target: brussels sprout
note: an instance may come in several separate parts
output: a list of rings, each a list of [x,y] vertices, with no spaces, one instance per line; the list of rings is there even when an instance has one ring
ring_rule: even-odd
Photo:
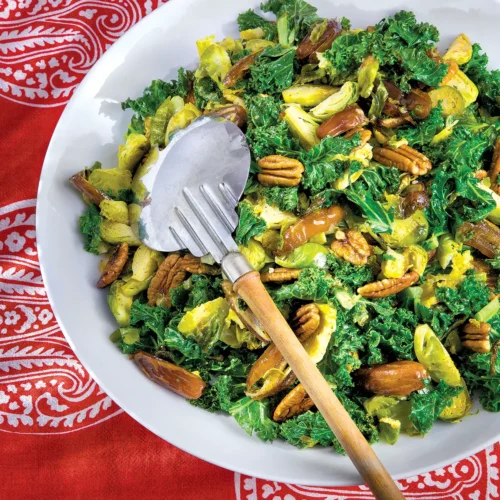
[[[316,364],[322,360],[326,352],[332,336],[335,331],[336,327],[337,312],[335,308],[326,304],[316,304],[319,310],[320,316],[320,324],[315,332],[303,342],[304,349],[312,360]]]
[[[390,248],[388,248],[383,258],[381,266],[381,272],[385,278],[399,278],[403,276],[407,270],[408,266],[407,260],[404,255],[397,252]]]
[[[126,203],[122,201],[108,200],[103,200],[99,206],[101,215],[107,219],[111,221],[120,223],[125,224],[129,224],[129,216],[128,207]]]
[[[116,280],[111,286],[108,293],[107,299],[109,307],[116,320],[120,327],[126,327],[130,325],[130,313],[133,301],[133,298],[127,296],[122,293],[122,287],[124,283],[122,280]]]
[[[181,111],[184,107],[184,100],[179,96],[172,97],[168,97],[159,107],[151,121],[151,127],[150,138],[152,146],[163,146],[165,143],[165,135],[168,124],[173,115]]]
[[[496,225],[500,225],[500,197],[497,193],[486,186],[482,182],[477,185],[483,190],[488,192],[492,197],[496,204],[496,208],[488,214],[487,218]]]
[[[441,413],[439,418],[446,421],[453,423],[461,421],[464,417],[468,415],[472,407],[472,403],[469,391],[468,390],[465,382],[462,378],[460,385],[464,388],[462,392],[453,398],[452,404],[444,409]]]
[[[450,115],[446,120],[445,128],[443,129],[432,138],[431,143],[433,145],[446,140],[450,137],[453,132],[454,127],[460,122],[454,119]]]
[[[388,418],[399,421],[401,424],[401,431],[411,436],[419,435],[419,433],[410,421],[409,416],[411,412],[411,402],[409,401],[401,400],[393,396],[383,396],[379,395],[366,400],[363,404],[367,413],[371,416],[375,416],[380,419],[384,418]]]
[[[344,172],[343,176],[334,181],[333,187],[336,189],[343,190],[347,189],[350,185],[357,181],[363,174],[363,170],[352,172],[350,168],[347,168]],[[357,153],[364,149],[368,146],[370,153],[372,149],[371,145],[367,144],[366,146],[362,147],[351,153],[348,157],[351,161],[357,160],[360,161],[360,159],[354,156],[358,156]],[[360,162],[364,164],[364,160]]]
[[[267,229],[283,229],[293,224],[299,220],[292,212],[282,211],[278,208],[265,202],[264,198],[262,201],[255,205],[254,212],[266,222]]]
[[[264,344],[252,334],[245,326],[241,320],[233,310],[229,308],[229,312],[225,320],[224,329],[221,334],[220,340],[231,347],[236,349],[240,348],[244,345],[250,350],[262,348]]]
[[[261,243],[265,250],[269,251],[269,252],[273,253],[280,248],[282,242],[281,239],[280,231],[272,229],[266,231],[260,235],[254,238]]]
[[[388,417],[384,417],[379,420],[380,438],[385,442],[393,446],[398,440],[401,429],[401,421],[397,420]]]
[[[257,28],[240,31],[240,36],[241,40],[246,41],[256,39],[260,39],[264,38],[265,34],[264,30],[259,27]]]
[[[140,164],[134,175],[131,186],[134,193],[135,197],[139,202],[144,200],[146,194],[146,190],[144,185],[142,181],[142,177],[147,174],[151,167],[158,160],[159,151],[157,147],[151,149],[146,161]]]
[[[193,337],[195,340],[205,352],[209,352],[219,339],[224,327],[224,323],[229,313],[229,306],[227,302],[224,298],[217,298],[217,299],[204,303],[188,312],[184,315],[178,325],[178,331],[188,337]]]
[[[124,343],[128,345],[132,345],[140,341],[140,330],[139,328],[129,327],[124,327],[126,328],[121,328],[119,329],[120,337],[123,341]]]
[[[492,300],[477,313],[474,318],[478,321],[483,322],[487,322],[497,314],[500,310],[500,302],[498,298]]]
[[[140,245],[134,255],[132,263],[132,279],[139,281],[143,281],[151,277],[163,260],[163,255],[159,252],[151,249],[144,245]]]
[[[128,215],[130,223],[131,224],[137,223],[139,221],[142,210],[141,206],[137,204],[129,204],[128,207]]]
[[[256,241],[253,237],[249,241],[247,246],[239,245],[239,250],[251,265],[255,271],[259,271],[263,268],[266,263],[273,262],[273,259],[268,256],[262,244]]]
[[[338,88],[325,85],[296,85],[284,90],[282,94],[285,103],[293,103],[308,107],[316,106],[334,93],[338,91]]]
[[[446,269],[450,264],[455,254],[462,250],[462,243],[455,241],[449,233],[445,233],[439,237],[439,245],[437,251],[437,255],[438,261],[442,269]]]
[[[358,77],[359,95],[364,98],[368,98],[371,94],[373,89],[375,80],[377,76],[380,64],[378,60],[371,55],[367,55],[364,59],[359,70]]]
[[[232,66],[230,58],[227,51],[219,45],[213,43],[204,50],[200,58],[199,66],[195,74],[196,78],[210,77],[213,81],[219,85],[221,84],[224,78]]]
[[[344,83],[339,91],[333,94],[311,110],[310,113],[313,118],[322,122],[344,109],[351,104],[355,103],[358,99],[359,95],[357,82],[349,82]]]
[[[425,367],[432,379],[436,382],[443,380],[449,385],[455,387],[461,385],[461,379],[460,374],[453,361],[450,355],[433,331],[428,325],[418,325],[415,331],[414,340],[414,346],[415,354],[419,362]]]
[[[467,63],[471,59],[473,51],[472,45],[469,39],[465,34],[461,34],[454,40],[443,57],[443,61],[446,62],[455,61],[458,65],[462,65]]]
[[[215,38],[215,35],[210,35],[196,41],[197,51],[198,49],[198,55],[201,57],[206,49],[210,46],[216,42],[214,42]]]
[[[316,243],[307,242],[288,253],[282,256],[275,256],[275,262],[282,267],[299,269],[312,267],[323,268],[326,266],[326,257],[330,252],[327,247]]]
[[[106,193],[110,193],[113,195],[117,195],[120,190],[131,188],[132,176],[131,172],[127,170],[111,169],[96,169],[91,172],[88,179],[94,187]]]
[[[441,84],[456,88],[459,91],[463,98],[465,103],[465,107],[467,107],[471,104],[476,101],[479,94],[478,88],[467,76],[464,72],[459,69],[449,78],[445,78]]]
[[[416,210],[413,215],[405,219],[395,219],[392,225],[392,229],[391,233],[384,233],[380,235],[385,243],[389,246],[395,248],[400,248],[423,242],[427,237],[429,229],[429,225],[424,213],[420,210]]]
[[[303,148],[307,150],[319,144],[320,140],[317,135],[317,131],[319,127],[318,123],[306,112],[299,105],[291,105],[286,108],[283,117],[284,121],[287,123],[293,136],[297,138]]]
[[[427,251],[419,245],[411,245],[405,249],[404,254],[407,264],[407,270],[411,270],[416,271],[419,275],[423,275],[429,259]]]
[[[268,40],[258,39],[251,39],[253,40],[248,40],[245,44],[245,48],[253,53],[261,52],[263,50],[268,47],[273,47],[277,44],[276,43]]]
[[[130,226],[121,223],[103,220],[100,226],[100,233],[103,240],[109,243],[113,244],[126,243],[131,246],[138,246],[142,243],[135,235]]]
[[[173,133],[177,131],[185,128],[194,120],[198,117],[201,116],[201,112],[197,109],[195,105],[189,103],[184,106],[182,110],[173,115],[168,124],[167,129],[165,135],[165,141],[166,146],[170,141],[170,137]]]
[[[150,149],[150,145],[149,141],[145,135],[134,133],[127,136],[125,145],[120,145],[118,151],[118,170],[126,170],[133,171],[138,164],[149,150]]]
[[[431,90],[428,94],[431,100],[433,109],[441,103],[443,115],[447,117],[452,115],[456,116],[461,114],[465,108],[465,101],[459,90],[452,86],[445,85],[436,89]]]
[[[242,43],[241,40],[236,39],[236,40],[231,37],[232,36],[228,36],[222,40],[222,41],[218,44],[226,50],[235,53],[242,51],[244,48]]]
[[[122,292],[125,296],[129,297],[133,297],[137,295],[148,288],[152,278],[152,276],[147,279],[142,281],[139,281],[135,279],[128,279],[122,287]]]

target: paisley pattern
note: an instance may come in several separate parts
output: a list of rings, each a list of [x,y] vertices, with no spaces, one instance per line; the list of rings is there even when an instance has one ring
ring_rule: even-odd
[[[35,200],[27,200],[0,209],[0,430],[10,432],[51,433],[63,433],[88,427],[122,412],[90,377],[71,350],[57,324],[46,296],[38,263],[35,235]]]
[[[66,103],[85,74],[109,46],[145,15],[165,2],[158,0],[0,0],[0,95],[13,101],[37,107],[57,106]]]
[[[15,439],[14,433],[61,434],[77,431],[96,425],[122,412],[96,384],[76,358],[58,327],[45,293],[38,263],[35,235],[35,200],[30,199],[0,208],[0,430]],[[85,74],[108,47],[141,18],[162,4],[165,0],[0,0],[0,96],[24,106],[53,107],[65,104]],[[500,498],[498,460],[500,445],[496,445],[476,455],[444,468],[398,482],[406,498],[424,500],[487,500]],[[374,498],[365,487],[332,488],[299,486],[257,479],[236,473],[234,477],[234,497],[238,500],[366,500]]]
[[[500,498],[499,482],[498,454],[500,450],[500,445],[498,444],[476,455],[441,469],[425,474],[396,482],[406,499],[433,500],[490,500]],[[325,500],[370,500],[374,498],[365,486],[339,488],[300,486],[273,482],[235,474],[235,484],[236,500],[304,500],[308,499]]]

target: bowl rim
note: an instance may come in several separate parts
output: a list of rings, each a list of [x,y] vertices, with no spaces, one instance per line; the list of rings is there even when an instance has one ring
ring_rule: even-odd
[[[40,270],[47,296],[58,325],[71,348],[91,377],[120,408],[143,426],[163,440],[191,455],[210,463],[234,472],[267,480],[290,483],[290,477],[279,473],[272,473],[265,475],[231,463],[226,460],[211,457],[209,451],[204,452],[199,448],[194,447],[188,443],[178,442],[173,434],[168,441],[146,421],[129,408],[127,404],[122,404],[119,397],[115,396],[114,391],[105,387],[90,365],[80,357],[80,350],[73,341],[66,327],[61,320],[51,287],[48,285],[49,277],[44,261],[41,244],[38,248]],[[180,5],[182,0],[170,0],[143,17],[122,35],[107,49],[90,69],[79,84],[62,112],[54,129],[45,154],[37,189],[36,210],[36,234],[37,242],[43,240],[39,237],[41,214],[40,207],[47,202],[41,196],[43,189],[43,179],[48,175],[50,160],[55,148],[56,137],[60,134],[65,117],[71,114],[73,105],[84,91],[86,84],[94,79],[94,74],[119,52],[126,41],[130,39],[154,18],[160,15],[159,12],[164,12]],[[439,461],[430,465],[412,469],[410,473],[402,473],[391,475],[396,480],[401,480],[413,476],[425,474],[457,462],[475,454],[495,444],[500,438],[500,429],[498,434],[484,441],[480,444],[466,446],[459,452],[454,454],[453,458]],[[348,480],[344,483],[332,482],[328,480],[320,481],[303,481],[297,484],[319,487],[323,486],[338,487],[359,485],[363,484],[360,475],[356,482]]]

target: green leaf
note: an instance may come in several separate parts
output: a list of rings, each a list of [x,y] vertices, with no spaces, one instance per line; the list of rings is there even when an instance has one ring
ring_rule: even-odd
[[[274,187],[267,187],[262,190],[262,194],[265,198],[267,203],[275,206],[284,211],[295,211],[299,202],[298,197],[298,187],[280,187],[276,186]]]
[[[247,246],[250,239],[263,233],[266,229],[266,221],[254,213],[253,206],[247,201],[243,201],[238,204],[239,221],[235,236],[236,242]]]
[[[375,200],[370,192],[358,190],[360,191],[354,190],[352,187],[345,192],[348,199],[359,207],[374,233],[388,233],[392,231],[392,224],[394,221],[394,214],[393,210],[386,210],[381,203]]]
[[[263,28],[265,35],[266,40],[273,40],[277,37],[277,32],[276,25],[255,13],[253,10],[249,10],[245,12],[240,14],[239,13],[237,20],[240,31],[243,31],[258,28]]]
[[[335,137],[328,136],[322,140],[319,144],[308,151],[301,152],[300,159],[304,166],[305,170],[302,181],[303,186],[310,189],[312,193],[316,193],[329,186],[333,182],[344,175],[345,169],[349,167],[350,163],[346,158],[355,147],[360,145],[359,137],[354,137],[350,140],[343,137]]]
[[[250,435],[255,434],[264,441],[272,441],[277,438],[279,426],[269,418],[269,402],[265,401],[254,401],[249,397],[245,397],[235,403],[230,405],[227,410],[235,419],[240,426]]]
[[[255,64],[250,67],[250,78],[247,88],[257,93],[268,94],[276,94],[281,92],[291,86],[293,82],[295,54],[295,49],[291,48],[283,48],[278,45],[274,47],[268,47],[261,53],[258,56]]]
[[[414,392],[411,396],[411,411],[409,419],[421,434],[425,434],[431,429],[435,422],[439,417],[442,411],[453,403],[453,399],[465,389],[462,387],[451,387],[441,380],[437,386],[433,388],[429,388],[431,392],[423,393]]]
[[[487,70],[488,60],[488,56],[482,52],[481,46],[477,43],[473,45],[473,53],[470,61],[464,66],[463,70],[470,79],[477,85],[479,92],[478,101],[493,115],[498,115],[500,108],[500,70],[496,69],[492,71]]]
[[[204,110],[209,102],[216,103],[220,103],[222,99],[222,94],[219,88],[215,82],[209,77],[205,77],[203,78],[195,79],[193,87],[196,105],[200,110]]]
[[[80,231],[84,237],[84,249],[89,252],[98,255],[100,254],[100,247],[102,243],[102,239],[100,233],[100,227],[102,220],[99,209],[94,205],[89,205],[89,206],[85,214],[79,218],[79,227]]]

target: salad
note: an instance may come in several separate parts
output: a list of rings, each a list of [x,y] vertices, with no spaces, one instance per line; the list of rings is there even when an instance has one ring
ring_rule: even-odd
[[[234,235],[241,251],[256,270],[307,351],[368,441],[395,443],[399,435],[424,436],[438,420],[451,424],[470,417],[473,394],[486,411],[500,412],[500,312],[498,270],[500,266],[500,71],[489,71],[487,56],[462,33],[442,55],[435,46],[440,36],[434,25],[419,23],[412,12],[402,11],[364,29],[352,29],[349,19],[322,19],[305,0],[271,0],[261,5],[261,15],[251,10],[238,15],[239,38],[208,36],[196,42],[200,61],[196,70],[179,69],[177,81],[154,80],[141,96],[121,104],[134,112],[114,168],[103,168],[99,162],[70,179],[83,196],[87,209],[78,222],[86,250],[102,257],[98,287],[107,288],[108,305],[119,326],[109,337],[152,380],[188,399],[191,404],[209,411],[230,414],[246,432],[268,442],[280,438],[298,447],[329,446],[344,451],[311,400],[248,307],[239,299],[210,254],[200,259],[183,252],[162,254],[140,243],[139,218],[145,189],[141,179],[176,132],[204,114],[233,121],[244,130],[253,156],[250,177],[238,206],[239,224]]]

